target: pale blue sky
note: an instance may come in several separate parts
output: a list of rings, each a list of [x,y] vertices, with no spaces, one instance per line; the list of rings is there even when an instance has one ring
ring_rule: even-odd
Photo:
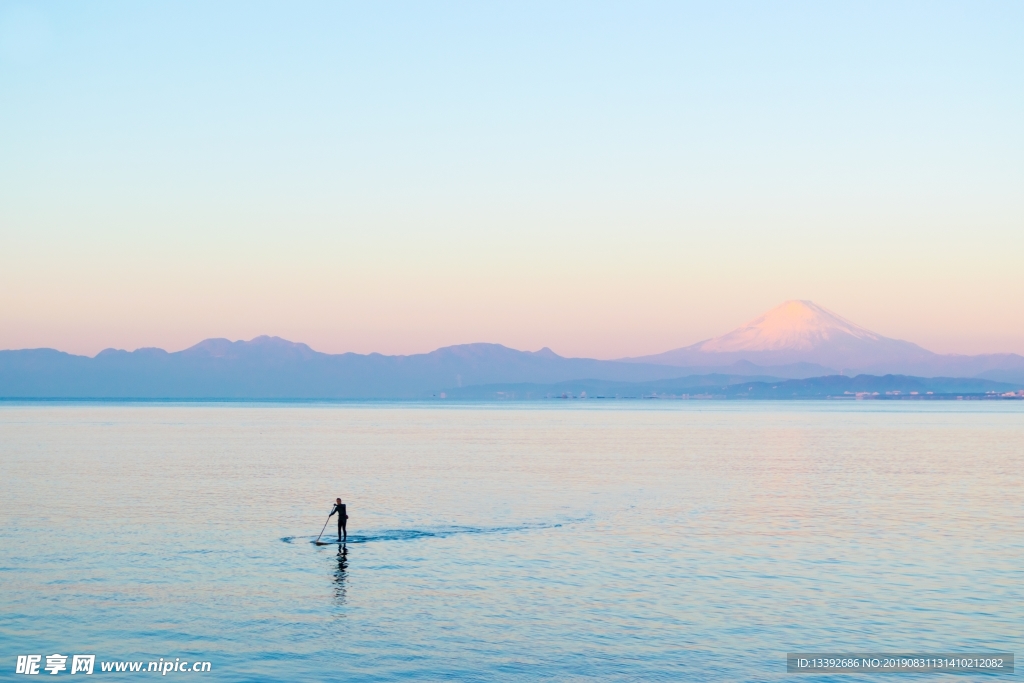
[[[910,339],[940,352],[1024,351],[1024,3],[247,3],[3,2],[0,9],[0,349],[43,345],[92,354],[107,346],[183,348],[205,337],[277,334],[329,351],[417,352],[452,343],[482,341],[601,357],[654,353],[724,332],[788,298],[810,299],[883,334]]]

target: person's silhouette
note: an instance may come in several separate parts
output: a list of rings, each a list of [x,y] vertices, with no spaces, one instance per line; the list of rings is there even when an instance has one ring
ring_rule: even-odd
[[[346,505],[343,503],[340,497],[336,499],[336,503],[329,516],[333,516],[336,512],[338,515],[338,538],[339,542],[343,542],[347,541],[347,529],[346,527],[348,518]]]

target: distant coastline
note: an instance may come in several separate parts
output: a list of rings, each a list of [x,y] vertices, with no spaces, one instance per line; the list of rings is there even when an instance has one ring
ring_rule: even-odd
[[[925,378],[909,376],[826,376],[794,380],[758,377],[739,382],[737,377],[711,374],[640,383],[614,382],[595,380],[573,380],[549,384],[515,383],[471,385],[426,393],[420,396],[366,397],[236,396],[0,396],[0,402],[7,404],[23,403],[42,404],[83,403],[185,404],[192,403],[340,404],[400,402],[404,403],[519,402],[575,400],[729,400],[733,401],[854,400],[906,401],[993,400],[1024,400],[1024,389],[1012,384],[974,378]]]
[[[761,400],[818,399],[940,400],[1018,398],[1024,387],[1024,374],[1011,368],[1001,372],[987,371],[975,376],[924,376],[909,374],[835,374],[809,362],[763,367],[741,359],[723,367],[693,367],[561,357],[546,349],[538,352],[519,351],[495,344],[475,344],[443,348],[425,355],[399,356],[317,353],[307,346],[265,336],[248,342],[213,341],[172,354],[156,349],[105,352],[91,358],[45,349],[0,352],[0,400],[275,401],[402,400],[533,400],[563,397],[698,399],[719,398]]]
[[[889,399],[948,400],[1019,398],[1024,385],[1024,357],[1015,354],[939,355],[910,342],[888,338],[861,327],[809,301],[787,301],[726,335],[653,356],[607,360],[562,357],[547,347],[531,353],[492,343],[463,344],[414,355],[327,354],[279,337],[261,336],[245,342],[210,338],[178,353],[150,347],[131,351],[108,349],[91,358],[48,349],[0,350],[0,399],[264,400],[421,400],[434,399],[493,400],[573,397],[782,399]]]

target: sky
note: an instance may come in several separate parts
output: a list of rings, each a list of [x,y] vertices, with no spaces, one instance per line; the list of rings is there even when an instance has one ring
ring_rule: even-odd
[[[91,356],[105,347],[183,349],[205,338],[277,335],[329,352],[419,353],[450,344],[492,341],[528,351],[548,346],[563,355],[611,358],[657,353],[723,334],[788,299],[808,299],[876,332],[949,353],[1024,352],[1024,3],[1016,2],[429,2],[4,2],[0,3],[0,348],[50,347]]]

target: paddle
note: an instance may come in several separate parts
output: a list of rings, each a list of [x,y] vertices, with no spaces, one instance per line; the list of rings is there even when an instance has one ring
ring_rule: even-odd
[[[322,529],[315,542],[315,544],[320,545],[327,545],[325,544],[321,544],[320,541],[320,536],[321,538],[323,532],[326,528],[326,526],[330,519],[330,515],[329,515]]]

